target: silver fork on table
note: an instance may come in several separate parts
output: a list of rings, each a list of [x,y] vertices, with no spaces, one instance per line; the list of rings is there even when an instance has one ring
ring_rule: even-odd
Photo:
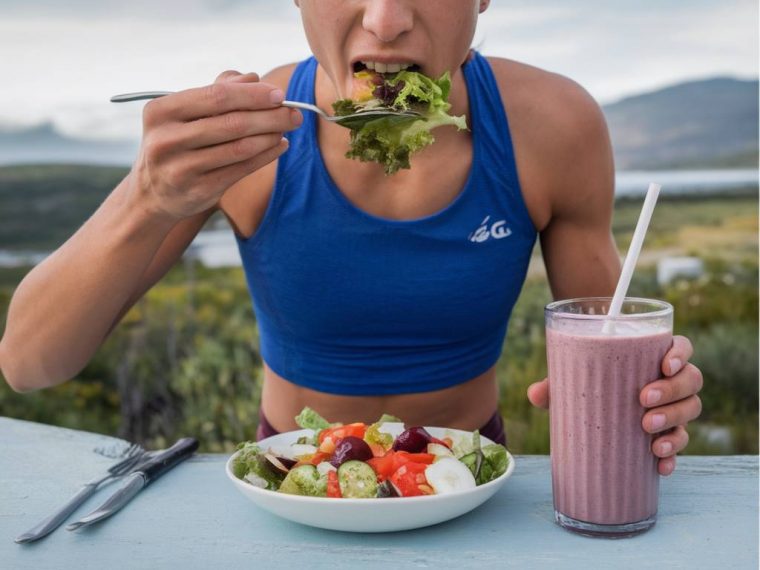
[[[312,104],[296,101],[285,100],[280,104],[286,107],[307,110],[315,113],[321,118],[329,122],[333,122],[349,128],[358,128],[368,121],[388,117],[398,120],[423,119],[422,115],[416,111],[408,110],[401,111],[384,107],[376,107],[346,115],[336,116],[329,115],[322,109]],[[171,91],[148,91],[115,95],[109,100],[114,103],[120,103],[158,98],[173,94]]]
[[[20,544],[35,541],[46,536],[59,526],[83,503],[97,491],[100,486],[108,481],[122,477],[145,458],[148,453],[140,445],[132,444],[124,451],[124,459],[109,468],[106,475],[93,480],[85,484],[79,492],[64,505],[32,528],[15,538],[15,542]]]

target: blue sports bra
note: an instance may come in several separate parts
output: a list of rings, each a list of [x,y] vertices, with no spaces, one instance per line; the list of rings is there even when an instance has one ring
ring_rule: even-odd
[[[523,284],[537,234],[522,198],[507,120],[495,79],[487,60],[478,53],[463,68],[469,95],[473,161],[467,182],[455,200],[439,212],[419,219],[399,221],[375,217],[353,205],[330,178],[317,142],[315,114],[305,113],[302,127],[288,134],[290,149],[279,158],[274,189],[262,222],[251,238],[237,240],[259,327],[261,356],[271,369],[290,382],[322,392],[347,395],[387,395],[438,390],[470,380],[491,368],[500,356],[510,314]],[[312,57],[297,66],[289,84],[287,98],[314,103],[316,60]]]

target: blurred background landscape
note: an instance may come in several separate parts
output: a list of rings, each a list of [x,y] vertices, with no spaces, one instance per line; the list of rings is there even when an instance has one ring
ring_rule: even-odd
[[[570,10],[544,0],[533,2],[494,2],[481,21],[475,43],[486,54],[514,58],[568,75],[583,84],[602,105],[609,124],[618,168],[613,232],[621,253],[626,252],[648,182],[659,181],[664,187],[629,294],[666,299],[675,306],[675,332],[690,337],[695,346],[694,362],[705,374],[703,418],[691,426],[690,454],[758,453],[758,72],[757,3],[749,0],[676,2],[623,3],[582,0]],[[174,89],[208,83],[223,69],[264,70],[308,55],[295,8],[288,2],[200,0],[154,4],[140,0],[126,7],[115,2],[78,0],[63,11],[55,2],[0,1],[0,72],[15,79],[0,94],[0,333],[12,293],[24,275],[79,227],[127,172],[139,145],[140,105],[112,107],[106,102],[112,93],[148,89]],[[0,382],[0,415],[118,435],[153,447],[184,435],[197,435],[205,451],[224,451],[255,434],[261,374],[256,325],[232,233],[222,218],[213,218],[172,272],[133,308],[93,360],[71,383],[40,393],[19,396]],[[543,307],[551,299],[537,247],[498,365],[503,413],[513,453],[548,453],[548,414],[530,407],[524,393],[530,383],[546,376]],[[651,41],[660,26],[673,32]]]

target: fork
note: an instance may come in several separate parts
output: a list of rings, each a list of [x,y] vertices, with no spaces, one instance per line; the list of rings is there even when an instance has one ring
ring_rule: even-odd
[[[129,458],[135,448],[140,447],[136,444],[123,441],[116,441],[115,443],[111,443],[98,446],[93,449],[93,452],[107,458],[114,459]],[[124,444],[128,444],[126,448]]]
[[[94,479],[83,486],[81,490],[59,509],[26,532],[15,538],[15,542],[20,544],[35,541],[46,536],[63,523],[70,514],[96,492],[101,485],[107,481],[118,478],[126,474],[148,454],[140,445],[132,444],[125,452],[125,458],[108,469],[107,475]]]
[[[418,119],[425,120],[420,113],[410,110],[399,111],[385,107],[376,107],[346,115],[336,116],[329,115],[322,109],[312,104],[296,101],[284,100],[281,105],[286,107],[306,110],[316,113],[321,119],[354,129],[359,128],[365,123],[371,120],[392,117],[402,120]],[[119,103],[158,98],[173,94],[171,91],[149,91],[121,94],[111,97],[110,102]]]

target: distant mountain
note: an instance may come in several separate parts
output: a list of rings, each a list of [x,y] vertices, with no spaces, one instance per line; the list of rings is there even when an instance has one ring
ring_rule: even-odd
[[[38,163],[69,163],[103,165],[129,165],[134,159],[138,146],[136,141],[109,141],[68,137],[58,132],[53,123],[47,122],[36,126],[24,128],[0,128],[0,165]]]
[[[617,168],[621,170],[702,167],[758,167],[758,81],[727,78],[714,78],[679,84],[653,92],[630,97],[604,107],[614,147]]]

